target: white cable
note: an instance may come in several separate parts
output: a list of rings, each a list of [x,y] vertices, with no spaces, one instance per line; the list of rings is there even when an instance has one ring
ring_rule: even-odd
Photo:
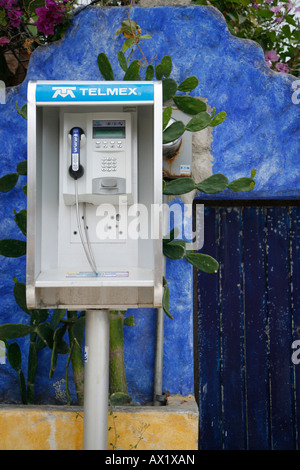
[[[86,221],[86,203],[84,203],[83,206],[83,212],[84,230],[87,243],[88,250],[89,252],[90,258],[92,261],[93,265],[97,271],[96,263],[89,239],[89,238]]]
[[[90,257],[90,252],[91,252],[89,244],[88,245],[88,252],[87,250],[84,239],[82,231],[79,213],[78,192],[78,183],[76,178],[75,181],[75,198],[76,210],[77,224],[80,237],[81,241],[86,257],[91,268],[93,272],[97,275],[97,270],[93,256]]]

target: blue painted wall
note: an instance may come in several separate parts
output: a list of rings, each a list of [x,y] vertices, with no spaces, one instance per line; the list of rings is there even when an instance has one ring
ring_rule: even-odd
[[[144,42],[144,51],[149,60],[169,54],[173,61],[172,77],[179,82],[192,74],[198,77],[199,85],[193,94],[207,99],[209,104],[216,107],[217,112],[225,110],[228,116],[225,122],[213,131],[212,153],[214,158],[213,172],[223,172],[231,179],[249,175],[252,168],[257,168],[257,185],[250,197],[298,197],[300,188],[299,143],[300,106],[292,103],[292,84],[294,77],[272,72],[266,67],[262,49],[253,42],[238,39],[231,36],[220,13],[211,6],[134,8],[132,17],[153,39]],[[117,54],[123,42],[115,33],[128,11],[123,8],[98,8],[92,7],[75,16],[73,25],[62,40],[46,48],[39,48],[32,56],[26,80],[19,87],[9,90],[6,104],[0,107],[1,168],[0,176],[16,170],[16,164],[26,158],[26,122],[15,112],[15,101],[20,106],[26,102],[28,79],[102,80],[97,65],[97,55],[103,51],[109,56],[113,64],[115,79],[122,79],[123,73],[117,62]],[[176,320],[165,320],[164,367],[163,390],[181,394],[193,393],[192,280],[192,267],[185,261],[167,261],[167,276],[171,294],[171,310]],[[129,392],[136,401],[142,403],[152,401],[155,337],[155,310],[140,310],[135,312],[136,326],[125,328],[125,352]],[[0,271],[1,323],[29,323],[29,318],[16,306],[12,293],[14,276],[25,282],[25,258],[9,259],[1,257]],[[19,210],[27,205],[21,186],[27,181],[21,176],[17,186],[11,193],[1,194],[1,213],[0,238],[23,238],[13,220],[13,209]],[[53,383],[64,378],[65,357],[61,357],[53,379],[48,379],[50,360],[49,350],[40,351],[35,400],[39,403],[56,403]],[[20,402],[16,374],[9,365],[0,365],[0,402]],[[28,349],[28,339],[20,340]]]

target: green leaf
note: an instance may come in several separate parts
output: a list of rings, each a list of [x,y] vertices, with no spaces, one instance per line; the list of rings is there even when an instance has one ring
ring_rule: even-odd
[[[97,58],[97,61],[100,72],[106,81],[107,80],[113,81],[114,79],[113,71],[110,63],[108,58],[105,53],[100,53]]]
[[[18,373],[18,378],[19,386],[20,390],[21,398],[23,404],[27,404],[27,393],[25,379],[22,370],[19,370]]]
[[[147,68],[146,70],[145,79],[147,81],[151,81],[153,79],[154,75],[154,67],[151,63]]]
[[[172,68],[172,60],[170,56],[167,55],[163,57],[160,63],[160,64],[162,68],[163,75],[167,78],[168,78],[171,72]]]
[[[145,79],[146,80],[148,81],[153,80],[154,74],[154,65],[150,64],[150,66],[149,64],[146,70]]]
[[[38,325],[43,322],[48,318],[49,312],[49,311],[45,309],[40,309],[42,310],[33,310],[31,315],[32,319],[32,324],[37,325]]]
[[[19,306],[25,313],[30,314],[30,310],[28,310],[26,302],[26,287],[25,283],[18,282],[15,278],[15,282],[13,292],[16,301]]]
[[[175,121],[168,127],[163,131],[163,144],[164,144],[175,141],[181,137],[184,132],[185,128],[184,123],[181,121]]]
[[[187,252],[185,256],[185,259],[194,266],[198,269],[204,272],[209,273],[216,273],[219,267],[218,263],[215,259],[208,255],[200,253]]]
[[[189,96],[174,96],[173,98],[174,102],[179,109],[188,114],[193,115],[197,115],[197,114],[206,110],[206,106],[205,102],[201,101],[200,99]]]
[[[125,81],[135,80],[139,79],[139,77],[140,65],[139,60],[136,59],[131,63],[126,72],[123,79]]]
[[[285,18],[284,18],[286,22],[297,28],[297,22],[295,20],[292,15],[286,15]]]
[[[180,231],[179,227],[174,227],[170,232],[170,233],[163,238],[163,243],[169,243],[173,241],[175,237],[176,238],[179,235]]]
[[[5,193],[9,191],[14,188],[18,180],[19,175],[17,174],[19,173],[13,173],[5,175],[4,176],[0,178],[0,192]]]
[[[9,239],[3,239],[1,240],[0,241],[0,255],[7,257],[11,257],[13,258],[22,256],[26,254],[26,242],[21,240]]]
[[[165,108],[163,112],[163,130],[165,129],[169,122],[172,114],[172,108],[173,107],[169,106]]]
[[[163,92],[163,103],[164,103],[172,98],[175,94],[177,90],[177,84],[174,79],[169,78],[165,78],[162,80]]]
[[[212,127],[214,127],[220,124],[226,119],[227,115],[225,111],[221,111],[212,119],[209,125]]]
[[[132,34],[132,32],[136,32],[137,28],[138,25],[137,25],[136,21],[132,20],[123,20],[121,23],[122,26],[124,31],[126,31],[128,33]]]
[[[140,39],[152,39],[152,36],[148,34],[144,34],[146,35],[142,35],[141,34]]]
[[[255,184],[255,181],[250,177],[243,177],[238,179],[237,179],[228,184],[228,188],[232,191],[236,192],[241,191],[245,192],[250,191],[254,188]]]
[[[85,317],[83,316],[82,316],[77,319],[72,327],[73,334],[79,345],[82,346],[84,334],[85,321]]]
[[[161,64],[159,64],[155,67],[155,71],[156,79],[158,80],[162,80],[163,76],[163,68]]]
[[[134,316],[135,315],[131,315],[127,317],[124,320],[124,325],[129,326],[133,326],[135,325]]]
[[[185,128],[187,130],[191,132],[196,132],[201,130],[209,126],[211,121],[211,116],[206,112],[199,112],[201,113],[195,115],[188,123]]]
[[[169,195],[179,195],[187,193],[191,191],[196,188],[196,186],[194,180],[190,177],[181,177],[168,182],[165,187],[164,192],[164,194]]]
[[[53,330],[48,323],[42,323],[44,324],[40,324],[35,330],[38,335],[44,344],[50,348],[51,350],[53,346]]]
[[[123,44],[122,49],[123,54],[127,50],[132,47],[134,43],[134,39],[132,38],[127,38]]]
[[[121,51],[119,51],[118,54],[118,60],[120,65],[123,70],[124,71],[126,72],[128,67],[127,64],[127,63],[124,53]]]
[[[58,353],[57,349],[57,345],[56,342],[54,342],[51,356],[50,367],[49,376],[50,380],[52,378],[54,373],[56,369]]]
[[[269,19],[272,18],[274,13],[268,9],[264,9],[262,10],[258,10],[256,11],[256,15],[261,17]]]
[[[32,332],[34,328],[30,325],[22,324],[11,324],[7,323],[9,324],[4,324],[0,325],[0,339],[2,340],[9,339],[13,339],[18,337],[22,337]]]
[[[26,177],[27,173],[27,161],[25,160],[20,162],[17,165],[17,171],[19,174],[20,175],[25,175]]]
[[[25,195],[27,196],[27,185],[24,185],[22,189]]]
[[[282,28],[282,33],[287,37],[290,39],[291,35],[291,31],[289,25],[283,25]]]
[[[65,315],[66,311],[65,309],[55,309],[52,314],[50,322],[50,327],[53,329],[55,329],[58,325]]]
[[[13,368],[14,370],[18,372],[21,368],[21,364],[22,360],[21,355],[21,351],[19,345],[15,342],[7,345],[7,358],[10,364]]]
[[[194,76],[193,76],[186,79],[178,86],[178,90],[181,91],[186,92],[190,91],[194,89],[198,86],[199,82],[199,80]]]
[[[257,170],[256,169],[252,169],[251,172],[251,178],[254,178],[256,176]]]
[[[20,110],[16,101],[16,105],[17,113],[23,117],[23,118],[27,120],[27,104],[22,105],[21,109]]]
[[[163,245],[163,253],[167,258],[174,259],[179,259],[183,258],[185,251],[184,247],[182,245],[178,244],[174,244],[174,242],[170,242],[172,243],[164,244]]]
[[[37,350],[36,343],[31,343],[30,345],[28,363],[28,373],[27,375],[28,379],[28,383],[34,384],[37,368]]]
[[[220,173],[211,176],[196,185],[197,189],[202,192],[209,194],[212,194],[217,193],[222,191],[227,187],[228,183],[228,178],[224,175]]]
[[[174,317],[170,314],[169,309],[169,288],[167,284],[165,284],[164,287],[164,289],[162,301],[162,305],[163,309],[166,314],[170,319],[174,319]]]
[[[56,368],[57,362],[58,353],[64,354],[68,353],[70,349],[68,345],[64,342],[62,338],[66,331],[66,326],[63,326],[55,330],[53,337],[53,346],[51,358],[51,365],[49,374],[49,378],[51,378]]]
[[[27,224],[27,211],[26,209],[22,209],[18,214],[14,209],[13,211],[15,215],[14,219],[17,225],[23,234],[25,236],[26,236]]]

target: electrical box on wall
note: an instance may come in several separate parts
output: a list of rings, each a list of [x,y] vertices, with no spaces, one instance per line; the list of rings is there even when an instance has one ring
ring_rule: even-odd
[[[27,272],[26,288],[28,308],[68,308],[72,309],[156,307],[161,305],[162,297],[162,154],[162,82],[96,82],[30,81],[28,85],[28,149]]]
[[[172,179],[180,177],[188,177],[192,176],[192,132],[185,132],[181,137],[174,141],[163,145],[163,177],[167,179]],[[177,108],[172,108],[172,116],[169,125],[176,121],[182,121],[185,125],[192,118]]]

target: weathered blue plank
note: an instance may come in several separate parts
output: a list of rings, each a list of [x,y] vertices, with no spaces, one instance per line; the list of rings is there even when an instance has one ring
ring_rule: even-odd
[[[219,287],[218,274],[208,274],[198,271],[198,351],[199,373],[199,448],[202,450],[217,450],[222,449],[222,422],[220,368],[220,336],[219,313],[219,295],[218,291]],[[214,208],[205,208],[205,215],[204,238],[204,246],[201,252],[208,254],[218,260],[218,232],[219,228],[218,219],[218,210]]]
[[[291,353],[292,336],[291,338],[292,323],[290,293],[290,265],[289,242],[289,220],[286,208],[278,207],[268,208],[267,215],[267,280],[268,284],[269,338],[270,357],[269,361],[270,371],[271,411],[272,441],[272,448],[276,450],[289,450],[295,448],[294,422],[294,407]]]
[[[221,348],[222,356],[221,371],[223,407],[223,429],[224,449],[246,449],[245,416],[244,343],[244,336],[243,329],[244,321],[242,295],[241,296],[243,279],[241,268],[242,259],[241,240],[240,234],[241,230],[241,213],[239,208],[221,208],[220,254],[220,295],[221,301],[220,305],[221,325]]]
[[[247,450],[268,450],[270,446],[269,423],[269,397],[268,364],[268,349],[266,333],[267,321],[266,291],[267,287],[266,278],[265,222],[265,207],[249,207],[243,209],[243,215],[244,291],[245,321],[245,335],[246,339],[245,346],[246,363],[247,415]]]
[[[293,323],[292,340],[295,341],[300,341],[300,336],[298,330],[300,327],[300,206],[290,208],[290,239],[291,261],[291,282],[292,304]],[[295,404],[295,423],[296,445],[298,451],[300,447],[300,362],[297,361],[293,367],[294,376]],[[297,353],[298,361],[300,357]],[[299,345],[296,349],[299,350]]]

